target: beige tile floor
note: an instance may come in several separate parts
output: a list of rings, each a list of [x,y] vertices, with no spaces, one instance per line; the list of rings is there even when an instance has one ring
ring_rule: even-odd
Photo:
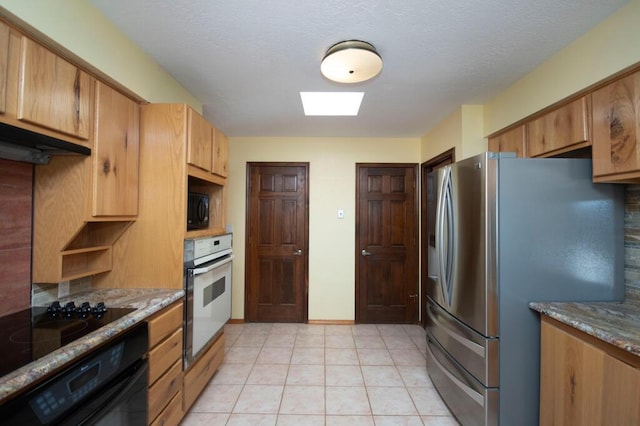
[[[184,419],[181,425],[350,425],[458,425],[435,390],[426,372],[425,359],[425,332],[421,327],[412,325],[325,325],[253,323],[226,325],[225,330],[227,352],[223,364]]]

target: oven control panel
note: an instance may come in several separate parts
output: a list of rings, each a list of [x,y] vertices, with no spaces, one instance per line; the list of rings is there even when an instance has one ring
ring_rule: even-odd
[[[211,255],[223,251],[232,249],[232,234],[224,234],[222,235],[185,240],[184,245],[184,259],[185,263]]]
[[[74,367],[58,380],[48,385],[41,391],[35,394],[29,402],[33,411],[43,424],[47,424],[55,419],[60,415],[92,394],[118,371],[121,362],[124,346],[124,341],[106,351],[100,353],[89,360]]]

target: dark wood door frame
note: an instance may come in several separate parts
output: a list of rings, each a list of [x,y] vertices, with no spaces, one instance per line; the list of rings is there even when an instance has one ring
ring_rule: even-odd
[[[420,234],[420,291],[421,323],[423,327],[426,327],[426,308],[427,298],[426,294],[428,270],[428,259],[426,246],[428,246],[427,209],[427,177],[428,173],[435,169],[455,162],[455,148],[452,148],[440,154],[421,164],[421,198],[420,209],[421,213],[420,218],[421,229]]]
[[[245,235],[245,280],[244,315],[245,321],[251,322],[252,318],[250,311],[250,294],[249,290],[251,275],[249,256],[249,248],[251,243],[250,227],[251,213],[251,177],[252,167],[261,167],[265,166],[276,167],[293,167],[305,169],[305,194],[304,206],[306,218],[304,226],[304,248],[302,257],[304,265],[303,268],[304,279],[302,285],[304,288],[303,307],[304,315],[303,322],[308,322],[308,262],[309,234],[309,162],[248,162],[246,168],[246,211],[245,218],[246,222]]]
[[[419,216],[417,211],[419,206],[418,199],[417,181],[418,165],[414,163],[356,163],[356,211],[355,215],[356,219],[355,230],[355,275],[355,323],[362,323],[363,319],[361,313],[361,300],[360,293],[362,290],[362,280],[359,265],[362,247],[362,243],[359,230],[360,226],[360,192],[359,177],[361,168],[413,168],[413,173],[414,177],[413,184],[413,205],[414,210],[413,214],[415,222],[413,224],[413,246],[416,251],[414,256],[415,270],[412,275],[415,277],[415,286],[413,292],[418,293],[419,286],[418,277],[418,240],[419,234],[418,230]],[[416,324],[418,320],[417,303],[413,302],[413,316]]]

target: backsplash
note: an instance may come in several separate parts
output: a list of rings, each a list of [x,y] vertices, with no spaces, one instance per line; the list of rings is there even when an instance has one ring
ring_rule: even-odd
[[[626,185],[625,202],[625,282],[628,297],[640,299],[640,185]]]
[[[33,181],[34,166],[31,164],[0,159],[0,315],[4,315],[30,307],[31,302],[31,255],[32,233]]]

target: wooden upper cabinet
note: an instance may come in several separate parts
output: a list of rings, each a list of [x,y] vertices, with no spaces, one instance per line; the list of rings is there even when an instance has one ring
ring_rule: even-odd
[[[9,43],[10,31],[8,26],[2,22],[0,22],[0,114],[4,114],[6,110],[7,81],[8,77],[9,49]]]
[[[640,151],[638,147],[640,140],[640,71],[616,81],[592,93],[593,113],[593,168],[594,180],[601,181],[623,181],[640,177]]]
[[[532,157],[551,155],[590,145],[589,132],[589,106],[590,96],[587,95],[548,113],[526,124],[527,156]]]
[[[522,125],[493,137],[489,138],[488,145],[489,151],[494,152],[515,152],[517,157],[523,158],[527,155],[525,147],[525,126]]]
[[[84,140],[88,140],[90,135],[91,76],[32,40],[23,36],[21,42],[21,59],[20,70],[17,119],[26,122],[50,129]]]
[[[135,216],[138,212],[139,134],[140,111],[138,104],[115,90],[100,82],[96,82],[96,96],[95,143],[93,155],[93,179],[92,216]]]
[[[225,134],[220,131],[219,129],[215,128],[214,132],[215,136],[214,138],[213,161],[213,168],[212,172],[220,176],[224,177],[228,177],[228,140]]]
[[[188,134],[187,137],[187,163],[210,172],[212,171],[212,156],[213,134],[213,126],[202,116],[190,108],[188,108],[187,127]]]

